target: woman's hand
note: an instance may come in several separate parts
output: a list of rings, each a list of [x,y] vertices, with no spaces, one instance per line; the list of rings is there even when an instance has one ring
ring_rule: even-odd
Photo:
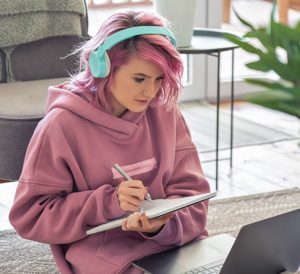
[[[122,230],[125,231],[134,231],[148,233],[155,233],[159,231],[171,218],[173,215],[173,213],[170,213],[163,216],[151,219],[147,219],[149,218],[145,215],[145,213],[134,212],[125,219],[122,223]]]
[[[144,200],[147,193],[147,190],[143,184],[143,182],[139,180],[130,180],[128,181],[122,181],[119,185],[117,190],[117,194],[119,202],[120,208],[125,211],[135,212],[138,211],[143,200]]]

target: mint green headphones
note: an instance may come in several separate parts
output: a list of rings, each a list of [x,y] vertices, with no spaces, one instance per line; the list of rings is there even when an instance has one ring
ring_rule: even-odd
[[[103,44],[95,51],[90,54],[89,61],[89,65],[92,75],[96,78],[104,78],[108,76],[110,71],[110,60],[106,50],[110,50],[113,46],[123,41],[136,36],[148,34],[152,34],[163,35],[169,37],[172,44],[176,47],[176,41],[172,33],[167,29],[163,27],[155,26],[136,26],[138,27],[133,27],[121,30],[113,34],[105,40]]]

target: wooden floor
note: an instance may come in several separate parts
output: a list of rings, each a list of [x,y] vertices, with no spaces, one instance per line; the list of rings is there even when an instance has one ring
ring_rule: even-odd
[[[297,140],[284,141],[268,144],[237,148],[233,152],[233,166],[232,170],[230,169],[229,160],[220,161],[219,168],[219,185],[218,198],[244,195],[283,189],[295,187],[300,187],[300,139]],[[216,182],[212,179],[215,175],[215,162],[203,163],[203,168],[210,181],[213,190]]]
[[[300,186],[300,120],[292,116],[280,112],[274,111],[258,106],[243,102],[235,102],[234,119],[234,134],[233,139],[235,148],[233,150],[233,168],[230,170],[229,130],[230,126],[228,113],[229,105],[223,105],[220,114],[220,145],[221,149],[219,159],[224,159],[219,162],[219,181],[218,198],[236,196],[282,189],[293,187]],[[183,106],[182,110],[194,138],[195,143],[199,145],[199,153],[203,168],[206,175],[209,180],[212,189],[215,189],[215,152],[207,152],[207,146],[201,146],[203,135],[199,132],[199,127],[200,121],[205,112],[207,112],[207,107],[201,109],[201,104],[190,103]],[[215,129],[212,127],[206,134],[210,136],[203,139],[208,142],[211,138],[215,144]],[[190,114],[198,117],[195,124]],[[213,124],[213,120],[209,118]],[[208,126],[204,124],[201,126]]]
[[[267,127],[271,127],[279,131],[287,133],[291,136],[291,138],[260,144],[250,144],[235,148],[233,151],[233,167],[230,171],[229,162],[229,149],[221,149],[220,154],[221,160],[219,164],[219,183],[218,198],[237,196],[283,189],[295,187],[300,187],[300,121],[294,117],[275,112],[245,103],[237,103],[235,106],[235,117],[240,117],[261,124],[262,128]],[[8,219],[8,213],[13,201],[13,198],[17,183],[0,183],[0,230],[11,228]],[[211,185],[212,191],[215,187],[215,169],[214,152],[199,152],[204,171]],[[191,125],[192,137],[196,130]],[[227,106],[223,105],[222,111],[226,112]],[[183,108],[189,108],[188,104]],[[201,140],[194,140],[200,143]],[[187,120],[188,125],[191,122]],[[204,106],[199,105],[199,108]]]

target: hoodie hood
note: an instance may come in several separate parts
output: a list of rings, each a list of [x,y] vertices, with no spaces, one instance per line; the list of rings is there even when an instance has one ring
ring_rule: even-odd
[[[136,132],[145,113],[146,109],[142,112],[136,113],[128,111],[121,117],[116,117],[106,112],[97,99],[96,93],[89,91],[72,92],[69,87],[67,82],[56,86],[50,86],[48,89],[48,94],[46,106],[46,113],[47,113],[54,109],[58,108],[67,110],[103,128],[105,132],[113,137],[120,139],[125,139],[131,136]]]

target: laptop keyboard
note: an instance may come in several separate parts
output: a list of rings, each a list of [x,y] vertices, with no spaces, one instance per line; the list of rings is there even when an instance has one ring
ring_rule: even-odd
[[[219,274],[221,270],[223,264],[225,260],[221,260],[219,261],[213,262],[213,263],[198,267],[187,272],[181,273],[184,274]]]

